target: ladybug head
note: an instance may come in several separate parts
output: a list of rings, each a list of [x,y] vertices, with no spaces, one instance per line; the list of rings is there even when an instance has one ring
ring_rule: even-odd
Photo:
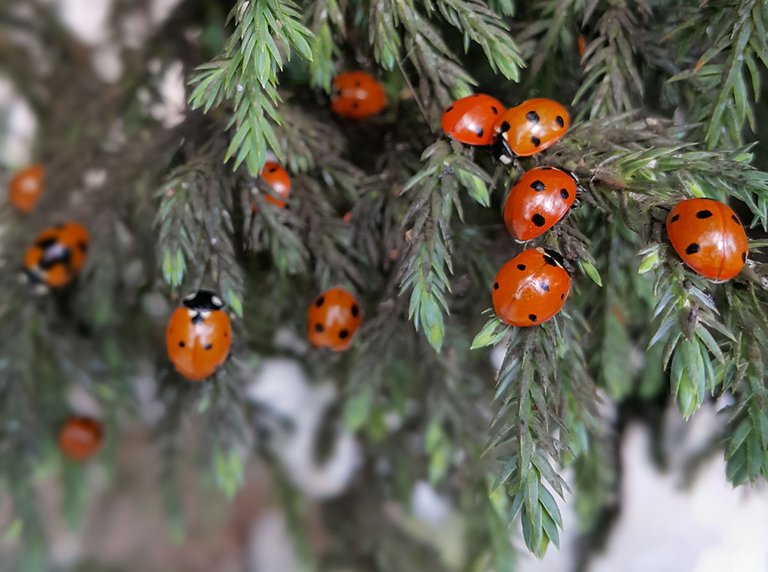
[[[33,294],[42,296],[49,292],[49,287],[45,282],[43,277],[37,269],[24,267],[19,273],[19,282],[28,286]]]
[[[199,291],[191,293],[185,298],[183,303],[188,308],[200,312],[207,311],[220,310],[223,306],[222,300],[213,292],[206,290],[199,290]]]

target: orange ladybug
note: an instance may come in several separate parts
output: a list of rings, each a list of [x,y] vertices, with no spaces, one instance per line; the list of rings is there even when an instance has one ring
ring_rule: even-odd
[[[465,144],[486,146],[492,144],[494,140],[494,127],[498,118],[506,110],[502,103],[492,96],[483,94],[476,94],[457,100],[442,113],[442,127],[444,132],[453,139]]]
[[[538,237],[562,219],[574,203],[578,187],[577,179],[568,172],[552,167],[537,167],[526,172],[513,184],[504,206],[504,220],[509,233],[518,241],[526,241]]]
[[[725,204],[717,200],[701,198],[692,198],[680,202],[670,211],[666,220],[666,230],[673,248],[687,265],[698,274],[717,282],[727,281],[740,273],[748,256],[748,240],[741,222],[733,210]]]
[[[324,292],[315,299],[310,306],[307,314],[308,334],[309,341],[316,347],[324,347],[336,352],[344,351],[349,347],[355,334],[362,322],[362,316],[358,301],[352,294],[343,288],[335,287]]]
[[[580,58],[584,58],[583,57],[586,51],[587,45],[587,37],[583,34],[579,34],[577,41],[577,45],[578,51]]]
[[[522,252],[510,260],[499,270],[493,286],[492,299],[494,309],[497,316],[508,325],[525,327],[541,324],[550,319],[562,309],[571,287],[571,277],[562,265],[558,254],[542,248],[533,248]]]
[[[191,381],[201,381],[211,376],[226,360],[230,354],[232,339],[231,321],[223,309],[223,302],[215,293],[205,290],[200,290],[189,295],[184,299],[183,306],[176,309],[171,315],[166,332],[166,345],[167,353],[177,372]]]
[[[49,288],[60,288],[71,282],[81,269],[85,262],[90,238],[86,228],[76,222],[67,222],[53,227],[44,231],[38,235],[34,243],[25,253],[23,264],[23,270],[30,283]]]
[[[511,156],[526,157],[545,150],[557,142],[565,133],[569,126],[570,117],[564,106],[554,100],[543,98],[528,99],[518,106],[508,109],[498,120],[495,127],[495,134],[500,137],[505,150]]]
[[[44,170],[41,164],[33,164],[17,172],[12,178],[9,183],[8,192],[8,197],[9,203],[19,211],[23,213],[30,213],[35,207],[44,189]]]
[[[333,81],[331,100],[331,109],[334,113],[343,117],[357,120],[366,118],[381,112],[387,103],[386,95],[382,84],[371,75],[361,71],[352,71],[339,74]]]
[[[291,179],[287,171],[278,163],[269,160],[265,165],[261,173],[261,177],[269,186],[273,192],[281,198],[268,194],[264,196],[265,201],[279,208],[285,208],[286,202],[280,199],[288,199],[291,189]]]
[[[61,427],[58,437],[58,442],[60,450],[69,458],[78,461],[84,461],[91,457],[98,452],[102,445],[103,439],[103,430],[100,421],[85,417],[72,417]]]

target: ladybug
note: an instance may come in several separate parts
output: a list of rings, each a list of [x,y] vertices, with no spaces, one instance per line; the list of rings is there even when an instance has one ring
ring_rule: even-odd
[[[60,288],[71,282],[78,273],[85,262],[89,243],[89,234],[86,228],[76,222],[67,222],[53,227],[44,231],[38,235],[33,245],[26,251],[23,262],[23,270],[26,277],[31,284],[40,285],[46,288]]]
[[[86,417],[73,417],[68,419],[59,431],[58,440],[58,444],[61,451],[69,458],[76,461],[84,461],[91,457],[98,452],[102,445],[103,441],[103,430],[100,422],[94,419]]]
[[[261,172],[261,176],[264,181],[279,198],[269,194],[264,195],[264,199],[271,204],[279,208],[286,208],[286,203],[283,199],[287,199],[290,194],[291,188],[291,179],[288,173],[279,163],[272,161],[268,161]]]
[[[316,347],[327,348],[337,353],[348,349],[356,332],[360,327],[362,320],[361,310],[358,302],[352,294],[343,288],[336,287],[328,290],[319,295],[311,304],[307,313],[308,337],[310,342]]]
[[[510,190],[504,206],[504,220],[508,231],[516,240],[525,241],[538,237],[562,219],[574,203],[578,188],[578,183],[574,175],[553,167],[537,167],[526,172],[517,180]]]
[[[231,352],[232,332],[229,316],[222,310],[223,302],[215,293],[205,290],[200,290],[189,295],[184,299],[183,306],[176,309],[171,315],[166,332],[166,345],[167,353],[177,372],[191,381],[200,381],[209,377],[225,362]]]
[[[571,285],[571,277],[564,267],[559,254],[542,248],[526,249],[510,260],[499,270],[493,286],[492,301],[496,315],[505,323],[509,325],[522,327],[538,325],[547,321],[561,310],[569,293]]]
[[[583,58],[586,51],[587,45],[587,37],[583,34],[579,34],[577,41],[577,45],[578,51],[580,58]]]
[[[742,270],[748,254],[748,240],[740,219],[730,207],[717,200],[702,198],[694,198],[680,201],[669,213],[666,220],[666,230],[673,248],[686,264],[697,273],[713,281],[720,282],[726,281],[736,276]]]
[[[512,156],[525,157],[533,155],[550,147],[562,137],[568,129],[570,118],[568,113],[564,106],[554,100],[543,98],[537,98],[528,100],[517,106],[509,109],[499,118],[495,126],[495,134],[501,138],[502,145],[507,153]]]
[[[453,139],[465,144],[486,146],[492,144],[494,140],[494,127],[497,120],[506,109],[497,99],[489,95],[481,94],[476,94],[457,100],[442,113],[442,127],[444,132]]]
[[[38,164],[33,164],[17,172],[12,178],[9,183],[8,192],[8,199],[10,204],[19,211],[23,213],[30,213],[35,207],[44,190],[44,170],[42,166]]]
[[[349,119],[363,119],[381,112],[387,103],[387,99],[382,84],[371,75],[361,71],[352,71],[339,74],[333,81],[331,100],[331,110],[336,114]]]

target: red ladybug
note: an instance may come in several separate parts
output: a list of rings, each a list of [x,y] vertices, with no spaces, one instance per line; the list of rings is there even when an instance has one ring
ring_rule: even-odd
[[[530,240],[539,236],[563,218],[575,201],[578,185],[574,176],[567,172],[553,167],[536,167],[523,174],[512,187],[504,205],[504,220],[509,233],[516,239],[520,241]]]
[[[558,254],[541,248],[533,248],[522,252],[510,260],[499,270],[493,286],[492,299],[495,313],[504,323],[514,326],[533,326],[546,322],[562,309],[571,287],[571,278],[560,262]]]
[[[580,58],[584,58],[583,57],[586,51],[588,40],[587,42],[587,37],[583,34],[579,34],[577,42],[578,51]]]
[[[101,447],[103,440],[103,432],[101,423],[94,419],[83,417],[73,417],[66,421],[60,430],[58,437],[58,441],[59,447],[64,454],[70,458],[77,461],[83,461],[93,456]]]
[[[442,113],[442,127],[444,132],[453,139],[462,143],[473,145],[491,145],[494,140],[494,127],[497,120],[506,108],[495,98],[489,95],[481,94],[475,94],[457,100]]]
[[[369,74],[361,71],[352,71],[339,74],[333,81],[331,100],[331,110],[336,114],[346,118],[355,119],[363,119],[381,112],[387,103],[386,95],[382,84]]]
[[[211,376],[226,360],[230,353],[232,333],[230,319],[222,309],[224,305],[218,296],[208,290],[200,290],[184,298],[183,306],[176,309],[170,317],[166,333],[166,345],[168,357],[180,374],[191,381],[200,381]]]
[[[278,163],[269,160],[265,165],[261,173],[261,177],[270,187],[274,193],[283,199],[288,199],[291,189],[291,179],[287,171]],[[265,194],[264,200],[279,208],[285,208],[287,202],[269,194]]]
[[[25,213],[30,213],[35,207],[44,189],[44,170],[41,165],[35,164],[27,167],[17,172],[10,181],[8,191],[8,197],[9,203],[19,211]]]
[[[327,348],[336,352],[344,351],[349,347],[355,334],[362,322],[362,316],[359,304],[355,297],[349,292],[343,288],[335,287],[324,292],[315,299],[310,306],[307,315],[308,336],[309,340],[314,346]]]
[[[700,275],[717,282],[726,281],[736,276],[742,270],[748,254],[748,240],[741,222],[733,210],[722,202],[710,199],[692,198],[680,202],[670,212],[666,220],[666,229],[673,248],[688,266]]]
[[[529,99],[518,106],[509,109],[500,117],[495,126],[495,134],[500,137],[506,152],[513,156],[525,157],[533,155],[550,147],[562,137],[568,129],[570,118],[568,113],[564,106],[554,100],[543,98]]]
[[[33,245],[25,253],[23,264],[24,273],[30,283],[48,288],[57,288],[65,286],[77,275],[85,262],[90,239],[87,229],[78,223],[68,222],[53,227],[44,231],[38,235]]]

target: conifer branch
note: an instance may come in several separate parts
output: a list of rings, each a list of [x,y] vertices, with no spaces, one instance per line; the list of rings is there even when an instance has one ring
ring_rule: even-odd
[[[743,130],[747,124],[754,133],[756,125],[753,107],[761,92],[760,83],[761,67],[768,67],[768,45],[765,40],[768,27],[768,10],[762,0],[742,0],[729,4],[712,4],[677,10],[679,24],[671,35],[682,50],[706,48],[693,67],[674,76],[669,81],[685,81],[691,88],[688,98],[692,116],[689,120],[703,124],[704,140],[708,149],[719,147],[733,148],[743,146]]]
[[[338,56],[339,49],[335,42],[334,33],[343,39],[346,35],[346,25],[343,10],[338,0],[319,0],[313,3],[313,8],[309,19],[312,36],[310,43],[312,56],[310,63],[311,82],[313,86],[321,87],[325,92],[330,92],[335,67],[334,63]]]
[[[228,101],[234,108],[228,127],[234,127],[234,133],[224,159],[234,158],[233,168],[237,167],[244,162],[252,176],[257,176],[265,163],[267,148],[281,154],[274,124],[281,121],[278,105],[281,99],[277,89],[279,72],[294,50],[311,62],[312,50],[309,42],[313,34],[303,25],[297,5],[291,0],[239,0],[230,15],[236,26],[223,51],[214,61],[199,67],[191,82],[194,88],[189,98],[192,109],[202,108],[206,113],[212,108]]]
[[[466,188],[472,198],[485,207],[490,202],[489,189],[490,178],[485,172],[459,152],[453,151],[449,143],[439,140],[424,151],[422,158],[426,163],[423,169],[409,180],[404,189],[403,193],[411,193],[411,205],[402,222],[402,227],[406,232],[408,243],[400,259],[397,275],[401,293],[411,292],[409,314],[417,330],[422,330],[436,352],[441,350],[445,329],[443,313],[450,311],[447,297],[451,287],[448,274],[452,272],[452,235],[450,224],[454,208],[462,219],[463,215],[459,193],[460,188]]]

